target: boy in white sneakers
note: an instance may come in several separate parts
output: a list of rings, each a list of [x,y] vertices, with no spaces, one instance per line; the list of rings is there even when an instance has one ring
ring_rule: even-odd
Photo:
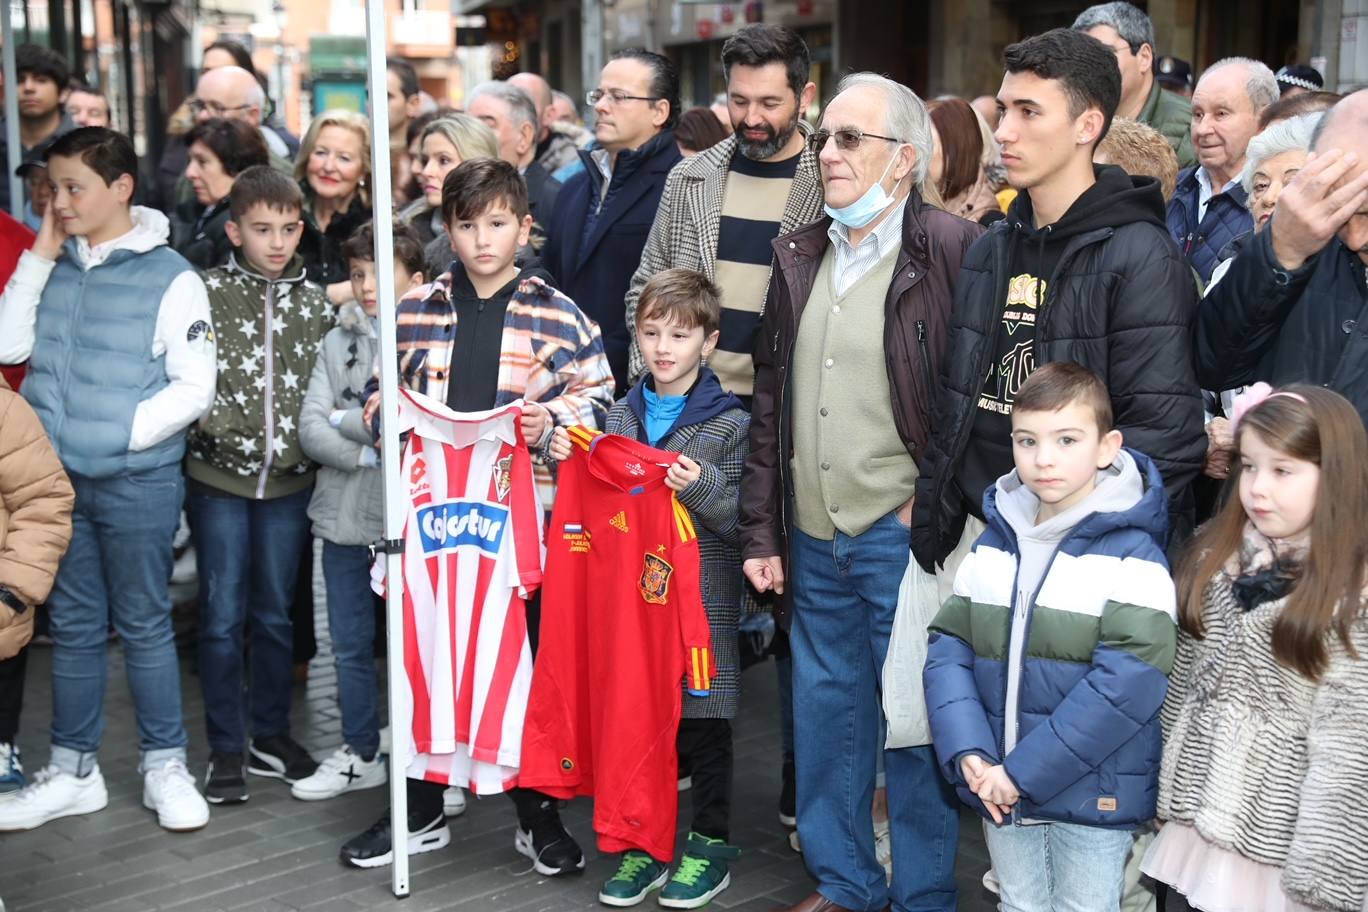
[[[110,622],[119,635],[136,718],[144,779],[143,802],[169,830],[193,830],[208,823],[209,810],[185,764],[187,738],[181,711],[180,672],[173,640],[168,583],[184,488],[181,466],[188,427],[211,405],[215,391],[216,355],[205,286],[190,264],[166,246],[170,228],[163,214],[131,204],[139,165],[130,139],[107,128],[85,127],[64,135],[47,151],[48,175],[53,195],[32,250],[25,252],[0,301],[0,363],[31,362],[22,393],[37,412],[76,490],[72,539],[47,602],[51,616],[53,709],[51,762],[25,789],[0,804],[0,831],[30,829],[60,817],[98,812],[109,800],[96,757],[102,737]]]
[[[327,334],[319,351],[300,416],[300,441],[306,454],[320,465],[308,511],[315,536],[323,541],[322,562],[344,744],[321,763],[314,774],[293,784],[291,794],[301,800],[325,800],[349,791],[378,787],[388,781],[381,745],[377,701],[378,687],[375,663],[376,614],[371,590],[369,545],[383,537],[383,490],[379,453],[363,416],[363,391],[374,370],[379,350],[378,308],[373,226],[366,222],[343,245],[355,301],[342,305],[338,313],[338,325]],[[424,284],[422,246],[410,226],[397,224],[393,228],[395,299]]]

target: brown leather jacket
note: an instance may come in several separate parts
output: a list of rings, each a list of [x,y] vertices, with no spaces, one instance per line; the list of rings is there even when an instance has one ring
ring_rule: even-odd
[[[829,241],[829,217],[774,239],[776,260],[754,355],[756,368],[749,450],[740,493],[740,535],[743,559],[782,555],[786,565],[793,482],[788,469],[792,446],[788,383],[799,323]],[[886,299],[884,349],[897,429],[912,456],[919,461],[928,440],[941,358],[946,346],[954,285],[964,253],[985,229],[927,204],[914,190],[904,212],[902,244]],[[782,620],[787,616],[789,587],[778,612]]]
[[[0,378],[0,585],[8,588],[28,609],[19,613],[0,601],[0,660],[14,656],[28,641],[32,635],[33,607],[47,599],[60,561],[67,548],[72,530],[73,488],[39,420],[29,405]]]

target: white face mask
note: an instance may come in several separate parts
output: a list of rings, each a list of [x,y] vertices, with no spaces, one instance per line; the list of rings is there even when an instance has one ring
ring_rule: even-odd
[[[902,146],[899,144],[880,176],[860,198],[847,206],[838,209],[828,205],[824,205],[825,212],[835,221],[850,229],[859,229],[870,223],[889,207],[895,201],[889,192],[884,190],[882,183],[895,161]],[[895,191],[901,178],[893,184]]]

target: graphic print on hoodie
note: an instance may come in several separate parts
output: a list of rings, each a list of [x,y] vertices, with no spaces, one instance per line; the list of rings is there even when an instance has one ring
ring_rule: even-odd
[[[973,514],[982,520],[982,495],[986,488],[1012,469],[1011,416],[1015,396],[1035,367],[1035,339],[1048,302],[1048,292],[1058,284],[1061,265],[1066,272],[1070,265],[1062,261],[1071,240],[1088,231],[1146,220],[1162,225],[1162,197],[1147,183],[1137,187],[1119,168],[1100,168],[1095,183],[1081,194],[1057,222],[1036,229],[1029,193],[1020,193],[1011,205],[1007,219],[1012,236],[1008,243],[1007,274],[1004,304],[990,356],[987,361],[983,386],[977,401],[969,441],[956,477]]]

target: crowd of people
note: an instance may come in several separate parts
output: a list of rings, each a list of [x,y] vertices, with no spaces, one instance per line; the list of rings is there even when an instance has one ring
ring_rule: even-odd
[[[1368,540],[1358,527],[1368,505],[1368,92],[1327,93],[1316,70],[1228,57],[1199,73],[1157,51],[1150,19],[1123,1],[1006,47],[1002,83],[986,96],[929,100],[876,73],[849,73],[813,124],[809,50],[789,28],[750,24],[723,45],[724,107],[684,109],[675,64],[644,48],[614,52],[584,100],[594,116],[531,72],[475,86],[460,111],[434,104],[404,60],[388,63],[399,385],[461,415],[513,408],[541,506],[550,517],[561,472],[606,433],[669,454],[659,471],[683,531],[696,537],[711,656],[669,687],[676,746],[648,759],[693,784],[685,844],[598,833],[621,857],[599,893],[605,905],[701,908],[733,882],[732,729],[745,664],[773,657],[783,736],[777,809],[817,888],[784,912],[954,909],[961,804],[980,814],[993,868],[983,878],[1005,910],[1343,910],[1368,909],[1368,824],[1344,806],[1368,784]],[[193,98],[172,116],[172,140],[154,168],[109,121],[109,103],[50,50],[17,51],[25,219],[0,222],[0,831],[23,831],[109,804],[99,760],[111,629],[121,646],[137,724],[144,804],[169,831],[197,830],[248,797],[254,776],[282,779],[300,801],[380,786],[410,735],[381,726],[371,545],[383,538],[372,142],[367,117],[321,111],[297,139],[276,118],[248,52],[227,40],[208,47]],[[291,737],[290,691],[314,584],[324,587],[344,742],[318,759]],[[197,670],[210,755],[189,757],[168,582],[184,513],[198,567]],[[518,849],[547,877],[583,870],[586,856],[559,816],[560,794],[509,781]],[[52,647],[51,758],[26,769],[16,746],[30,636],[40,612]],[[409,852],[441,850],[470,788],[446,775],[407,779]],[[387,815],[339,845],[342,862],[365,869],[391,862],[393,823]],[[547,644],[535,596],[525,606],[532,654],[563,654]],[[663,604],[663,584],[647,559],[641,597]],[[582,543],[583,529],[566,521],[546,538]]]

